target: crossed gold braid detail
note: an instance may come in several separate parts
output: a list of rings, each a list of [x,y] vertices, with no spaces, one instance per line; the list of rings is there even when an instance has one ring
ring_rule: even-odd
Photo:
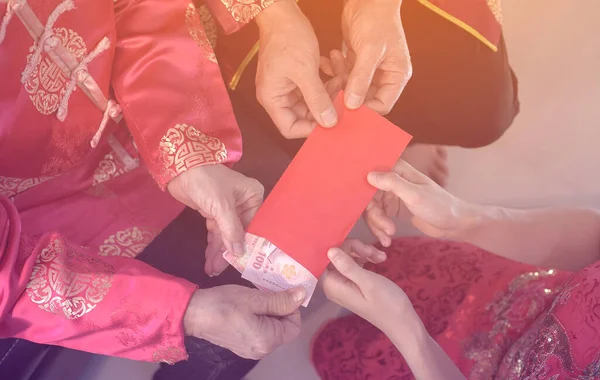
[[[29,94],[31,100],[36,108],[41,114],[48,115],[56,112],[59,106],[60,102],[66,91],[66,85],[69,79],[53,60],[47,55],[43,55],[38,67],[24,84],[25,89]],[[87,48],[83,38],[71,29],[63,28],[54,28],[53,32],[60,42],[66,49],[70,53],[79,61],[87,55]],[[27,62],[29,62],[38,43],[34,42],[30,49],[30,53],[27,58]]]

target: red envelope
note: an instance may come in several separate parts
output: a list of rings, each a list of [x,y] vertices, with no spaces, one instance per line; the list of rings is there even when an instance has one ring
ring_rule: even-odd
[[[330,248],[340,246],[352,229],[377,190],[367,183],[367,174],[372,171],[389,171],[397,161],[412,137],[407,133],[370,109],[363,107],[357,110],[348,110],[343,103],[343,93],[334,101],[339,117],[339,124],[329,129],[318,127],[308,138],[251,222],[248,232],[265,238],[293,258],[318,278],[323,273],[329,262],[326,253]]]

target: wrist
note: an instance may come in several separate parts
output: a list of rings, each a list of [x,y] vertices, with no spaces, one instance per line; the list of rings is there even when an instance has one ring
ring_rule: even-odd
[[[258,14],[255,18],[256,23],[259,29],[261,35],[275,31],[279,27],[289,26],[288,18],[299,12],[302,13],[299,8],[295,0],[278,0]]]
[[[357,5],[372,6],[377,6],[394,7],[400,10],[402,4],[402,0],[347,0],[345,6],[349,6],[352,7]]]
[[[496,220],[503,218],[506,210],[500,207],[475,204],[465,202],[463,208],[460,218],[460,226],[451,237],[452,238],[461,241],[469,242],[470,238],[477,231]]]
[[[396,322],[394,326],[387,331],[383,331],[404,356],[407,350],[412,351],[417,347],[421,345],[429,335],[424,326],[420,318],[414,309],[410,313],[406,313],[403,318],[394,318]]]
[[[183,322],[184,334],[187,336],[192,336],[202,338],[204,327],[208,322],[206,319],[206,314],[202,310],[204,294],[205,290],[197,289],[192,295],[183,318]]]

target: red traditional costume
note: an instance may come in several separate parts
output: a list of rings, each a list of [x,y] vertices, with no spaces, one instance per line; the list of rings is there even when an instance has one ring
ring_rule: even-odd
[[[195,284],[163,273],[132,258],[142,251],[155,236],[183,210],[183,206],[162,191],[170,180],[187,169],[205,164],[234,163],[241,155],[241,138],[212,48],[208,42],[200,14],[188,0],[159,1],[155,0],[12,0],[0,6],[0,12],[5,12],[0,24],[0,284],[0,337],[12,337],[138,360],[174,362],[187,358],[183,343],[182,318]],[[214,13],[230,31],[242,23],[232,22],[230,11],[246,23],[266,4],[238,7],[214,0]]]
[[[134,258],[184,207],[161,190],[175,176],[192,167],[207,164],[236,162],[241,154],[241,140],[211,44],[221,35],[219,58],[231,89],[257,51],[256,30],[247,29],[233,37],[222,37],[246,24],[275,0],[207,0],[196,8],[187,0],[47,0],[4,0],[0,10],[5,12],[0,25],[0,315],[0,337],[17,337],[39,342],[139,360],[173,362],[186,358],[181,320],[195,285],[158,271]],[[493,49],[500,35],[499,22],[480,23],[481,5],[469,16],[470,5],[484,0],[422,2],[446,17],[461,3],[463,22],[473,21],[475,34]]]

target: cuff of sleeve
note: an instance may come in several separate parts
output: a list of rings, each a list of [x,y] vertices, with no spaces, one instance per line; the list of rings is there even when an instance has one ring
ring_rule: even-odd
[[[239,0],[231,0],[227,1],[223,0],[206,0],[205,3],[226,34],[230,34],[235,32],[250,22],[261,12],[278,0],[253,0],[249,1]]]
[[[166,317],[165,330],[163,333],[162,343],[153,352],[151,360],[157,363],[166,363],[172,365],[179,361],[188,359],[184,341],[185,336],[183,322],[185,314],[191,298],[194,292],[198,288],[195,284],[179,278],[173,278],[172,285],[165,295],[165,301],[171,304],[170,310]]]
[[[185,124],[179,124],[174,127],[169,129],[165,135],[161,139],[159,148],[160,152],[158,161],[156,167],[150,167],[150,170],[159,186],[163,190],[165,190],[169,182],[174,178],[185,171],[200,166],[210,164],[221,164],[232,163],[238,161],[241,155],[241,149],[235,149],[231,152],[228,151],[225,145],[219,138],[205,134],[193,126]]]

